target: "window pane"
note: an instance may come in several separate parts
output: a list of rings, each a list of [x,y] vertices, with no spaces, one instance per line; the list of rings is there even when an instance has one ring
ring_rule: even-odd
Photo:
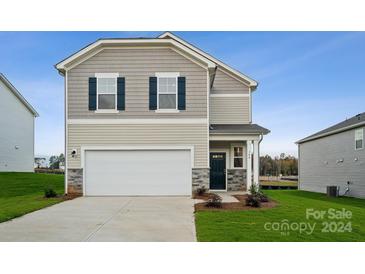
[[[176,78],[168,78],[164,77],[166,78],[159,78],[159,82],[158,80],[159,86],[159,93],[163,93],[176,94]]]
[[[115,79],[113,78],[98,78],[97,82],[98,86],[98,93],[114,93],[116,92]]]
[[[159,92],[162,93],[166,93],[167,91],[167,78],[159,78]]]
[[[362,139],[363,137],[363,129],[362,128],[360,129],[355,130],[355,139]]]
[[[160,94],[159,97],[159,109],[176,109],[176,95],[174,94]]]
[[[103,94],[102,95],[98,95],[98,109],[115,109],[115,95]]]
[[[168,78],[164,78],[163,77],[159,78],[159,84],[165,86],[167,86],[168,80]]]
[[[243,148],[241,147],[234,147],[234,155],[235,157],[239,156],[243,156]]]
[[[242,168],[243,166],[243,158],[234,158],[234,167],[237,168]]]
[[[176,78],[168,78],[168,92],[171,93],[176,93]]]
[[[360,149],[363,148],[363,140],[356,140],[356,149]]]

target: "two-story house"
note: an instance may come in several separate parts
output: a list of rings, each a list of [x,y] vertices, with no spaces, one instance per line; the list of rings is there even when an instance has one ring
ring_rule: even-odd
[[[364,142],[365,120],[365,111],[339,123],[322,130],[296,142],[298,145],[299,167],[299,189],[314,192],[326,193],[328,186],[337,186],[339,190],[339,195],[343,195],[360,198],[365,198],[365,146]]]
[[[167,32],[156,38],[120,39],[100,39],[84,48],[57,64],[56,68],[65,79],[66,161],[66,192],[91,196],[106,195],[190,195],[195,188],[202,186],[214,191],[245,190],[253,183],[258,183],[259,159],[259,146],[263,136],[270,131],[252,123],[252,94],[258,86],[256,81],[234,69],[171,33]]]
[[[35,121],[35,117],[39,116],[37,112],[22,95],[14,85],[0,72],[0,172],[33,172],[34,168],[33,164],[34,160],[34,147],[35,133],[34,129]]]

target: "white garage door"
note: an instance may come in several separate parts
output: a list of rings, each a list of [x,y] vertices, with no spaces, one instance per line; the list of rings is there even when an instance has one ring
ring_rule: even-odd
[[[191,157],[190,150],[161,150],[107,151],[94,151],[90,150],[85,152],[85,194],[90,196],[109,195],[191,195],[191,187],[192,183],[191,176]]]

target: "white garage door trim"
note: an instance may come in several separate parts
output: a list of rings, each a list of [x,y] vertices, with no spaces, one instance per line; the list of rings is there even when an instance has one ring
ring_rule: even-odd
[[[174,146],[150,146],[142,145],[124,146],[126,145],[120,146],[103,146],[97,145],[99,146],[81,146],[81,151],[80,155],[81,159],[81,167],[83,170],[83,196],[86,196],[85,185],[86,184],[85,180],[86,176],[85,171],[85,165],[86,151],[123,151],[144,150],[188,150],[190,151],[191,161],[191,168],[194,168],[194,147],[193,145],[189,146],[178,146],[180,145]]]

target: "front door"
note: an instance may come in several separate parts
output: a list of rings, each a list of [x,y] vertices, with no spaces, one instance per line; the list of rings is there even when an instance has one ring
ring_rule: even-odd
[[[224,153],[210,153],[210,189],[215,190],[225,190],[226,188],[226,154]]]

